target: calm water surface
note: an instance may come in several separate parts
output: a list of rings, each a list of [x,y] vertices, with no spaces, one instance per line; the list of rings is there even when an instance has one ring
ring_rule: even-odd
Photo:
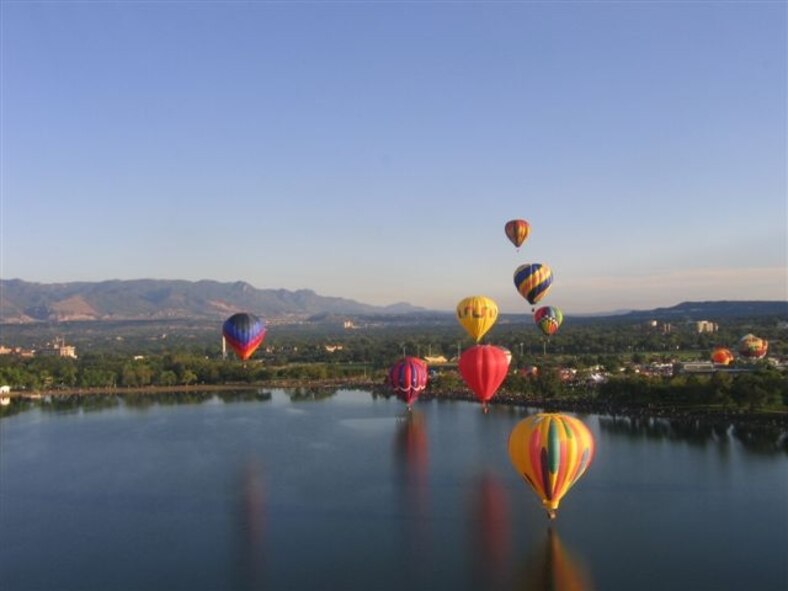
[[[589,589],[788,590],[788,456],[783,452],[754,451],[726,433],[678,433],[663,421],[640,425],[609,417],[580,415],[597,438],[597,455],[591,468],[562,501],[557,521],[549,523],[538,501],[509,464],[506,438],[516,423],[533,410],[494,407],[487,416],[472,402],[419,402],[412,417],[406,420],[402,402],[344,390],[322,400],[303,392],[273,391],[267,400],[233,401],[209,395],[198,405],[109,399],[104,408],[35,409],[0,420],[0,589],[88,590],[355,589]]]

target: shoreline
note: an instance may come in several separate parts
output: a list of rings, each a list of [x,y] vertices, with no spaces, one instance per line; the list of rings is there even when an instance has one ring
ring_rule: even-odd
[[[746,424],[754,426],[788,429],[788,412],[774,411],[753,411],[741,409],[732,409],[667,405],[618,406],[588,397],[553,399],[536,399],[499,391],[489,402],[490,406],[501,406],[538,408],[548,412],[568,412],[640,419],[655,418],[721,424]],[[364,389],[385,397],[395,396],[392,392],[378,382],[338,380],[311,381],[278,381],[274,383],[240,384],[200,384],[173,386],[153,386],[135,387],[50,389],[30,391],[13,391],[5,395],[11,399],[38,400],[49,397],[60,398],[103,396],[152,395],[182,393],[186,394],[237,391],[307,388],[323,389],[328,388]],[[451,391],[423,392],[419,401],[439,400],[477,402],[476,396],[469,392]]]

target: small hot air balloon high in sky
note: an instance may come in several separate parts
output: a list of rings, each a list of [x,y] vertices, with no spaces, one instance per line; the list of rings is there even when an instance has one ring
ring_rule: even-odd
[[[727,348],[723,347],[716,347],[712,352],[711,359],[714,364],[727,366],[734,362],[734,356],[732,352]]]
[[[563,313],[557,306],[544,306],[539,308],[538,308],[534,314],[534,321],[543,334],[549,337],[557,332],[563,321]]]
[[[748,334],[741,338],[738,344],[738,351],[741,357],[748,359],[755,360],[761,359],[765,357],[768,351],[768,341],[767,341],[752,334]]]
[[[529,417],[519,422],[510,434],[509,443],[509,454],[513,466],[531,487],[540,499],[550,519],[554,519],[561,500],[568,491],[586,471],[592,462],[595,451],[595,443],[592,434],[582,421],[564,414],[548,413],[540,413]]]
[[[507,222],[504,229],[507,237],[515,246],[519,250],[520,246],[526,241],[530,233],[530,225],[526,220],[520,219],[514,219]]]
[[[235,352],[239,359],[244,360],[248,360],[263,341],[267,330],[264,322],[255,315],[246,313],[238,313],[233,315],[224,322],[223,327],[223,336],[226,342]]]
[[[518,291],[530,304],[534,305],[540,301],[547,293],[553,282],[553,274],[551,270],[547,265],[538,263],[520,265],[514,272],[514,283]]]
[[[488,410],[487,403],[495,394],[507,376],[509,365],[509,360],[503,348],[491,345],[476,345],[466,350],[461,354],[458,365],[461,376],[465,382],[483,404],[484,413]]]
[[[409,411],[411,406],[417,399],[421,392],[426,389],[428,378],[428,370],[426,362],[418,358],[410,356],[406,356],[394,364],[391,368],[388,375],[388,383],[398,397],[406,403]]]
[[[490,330],[495,323],[498,317],[498,305],[491,299],[484,296],[468,296],[459,302],[456,309],[458,321],[470,336],[478,343],[483,336]]]

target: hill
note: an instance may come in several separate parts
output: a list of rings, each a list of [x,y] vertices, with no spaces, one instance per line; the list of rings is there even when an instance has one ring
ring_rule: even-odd
[[[263,316],[270,322],[294,322],[308,319],[314,322],[341,322],[342,317],[359,317],[397,324],[430,321],[451,324],[456,322],[453,312],[430,311],[404,303],[387,306],[375,306],[344,298],[321,296],[311,290],[258,289],[245,282],[225,283],[207,280],[193,282],[180,280],[119,280],[49,284],[0,279],[0,324],[24,324],[44,322],[88,321],[199,320],[220,321],[236,311],[249,311]],[[648,320],[671,322],[707,320],[716,322],[727,319],[769,317],[788,320],[788,301],[706,301],[702,302],[683,302],[671,307],[587,316],[567,314],[574,324],[605,322],[635,323]],[[499,324],[518,322],[531,314],[501,314]]]
[[[269,320],[296,320],[322,314],[373,315],[406,314],[423,310],[406,303],[395,304],[390,306],[374,306],[343,298],[321,296],[310,290],[258,289],[245,282],[224,283],[207,280],[194,282],[178,280],[121,280],[44,284],[14,279],[0,281],[0,323],[14,323],[175,319],[211,320],[222,319],[238,311],[247,311],[265,316]]]

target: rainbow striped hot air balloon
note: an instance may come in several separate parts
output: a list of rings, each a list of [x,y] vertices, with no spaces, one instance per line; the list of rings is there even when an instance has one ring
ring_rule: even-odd
[[[542,299],[547,293],[553,282],[553,274],[551,270],[547,265],[538,263],[520,265],[515,271],[514,276],[514,284],[519,292],[530,304],[534,305]]]
[[[388,382],[391,387],[397,396],[407,404],[409,411],[411,406],[417,399],[420,393],[426,388],[428,379],[428,371],[426,363],[422,360],[418,358],[410,356],[406,356],[393,365],[390,370],[388,376]]]
[[[541,331],[547,336],[551,336],[557,332],[563,321],[563,313],[558,307],[552,306],[543,306],[534,312],[534,321]]]
[[[238,357],[242,360],[246,360],[250,357],[263,341],[267,330],[263,321],[255,315],[246,313],[238,313],[233,315],[224,322],[223,327],[223,335],[227,344],[233,349]]]
[[[505,225],[505,233],[508,238],[518,249],[527,239],[530,233],[530,226],[528,222],[522,219],[509,220]]]
[[[585,472],[593,460],[595,449],[595,443],[592,434],[580,420],[567,415],[550,413],[540,413],[529,417],[517,424],[511,433],[509,440],[509,451],[511,462],[520,475],[526,480],[540,499],[550,518],[555,518],[560,501],[574,484]]]

